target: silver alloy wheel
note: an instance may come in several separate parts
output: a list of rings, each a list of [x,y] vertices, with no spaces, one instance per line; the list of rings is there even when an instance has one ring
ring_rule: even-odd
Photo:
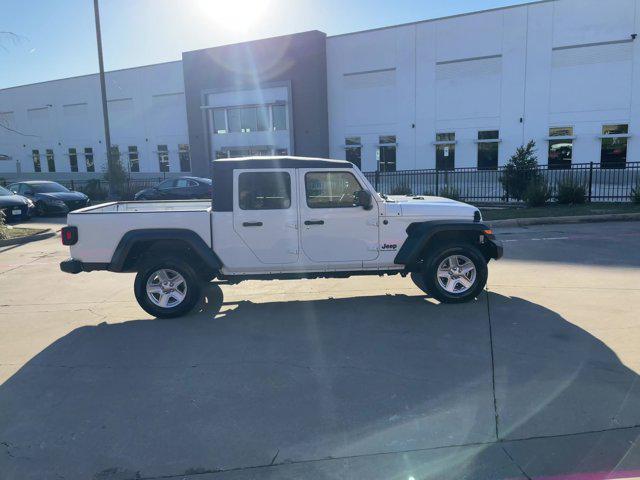
[[[146,291],[148,297],[154,305],[164,308],[172,308],[178,306],[185,299],[187,292],[187,284],[183,276],[179,273],[170,269],[160,269],[149,276],[146,285]]]
[[[467,257],[463,255],[450,255],[443,260],[440,264],[437,271],[437,278],[440,285],[445,291],[455,294],[460,294],[464,293],[473,287],[476,279],[476,268],[474,263]]]

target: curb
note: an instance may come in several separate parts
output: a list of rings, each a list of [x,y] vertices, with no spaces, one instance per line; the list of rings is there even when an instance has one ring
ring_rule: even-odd
[[[26,236],[12,239],[0,240],[0,247],[15,245],[19,245],[28,243],[52,237],[56,235],[56,232],[51,232],[50,228],[40,230],[36,233]]]
[[[622,221],[640,221],[640,213],[627,213],[623,214],[613,214],[591,215],[573,216],[551,217],[531,218],[511,219],[487,221],[492,227],[520,227],[534,225],[557,224],[566,224],[589,223],[603,222]]]

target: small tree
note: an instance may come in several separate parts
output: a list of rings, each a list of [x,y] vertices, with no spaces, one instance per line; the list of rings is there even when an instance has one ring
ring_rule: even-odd
[[[509,160],[500,179],[507,196],[519,200],[523,200],[525,192],[531,183],[541,181],[541,176],[538,167],[535,144],[535,140],[530,140],[526,146],[520,146]]]
[[[111,169],[107,166],[104,171],[103,177],[111,186],[112,184],[115,191],[110,193],[121,197],[125,194],[128,181],[128,174],[124,167],[120,158],[119,146],[111,146]]]

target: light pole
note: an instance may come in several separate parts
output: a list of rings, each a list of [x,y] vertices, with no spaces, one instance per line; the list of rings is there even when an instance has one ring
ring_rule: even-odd
[[[107,105],[106,88],[103,57],[98,0],[94,0],[94,9],[98,55],[99,65],[99,73],[101,92],[103,116],[106,149],[107,155],[107,170],[109,182],[109,194],[112,198],[115,192],[113,174],[113,162],[111,150],[111,144],[108,109]]]

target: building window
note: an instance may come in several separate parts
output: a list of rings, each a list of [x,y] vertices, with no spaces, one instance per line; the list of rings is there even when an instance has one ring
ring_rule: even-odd
[[[455,137],[455,132],[448,132],[444,133],[436,133],[436,170],[455,170],[455,146],[456,142]]]
[[[91,147],[87,147],[83,149],[85,150],[84,151],[86,170],[88,172],[95,172],[95,166],[94,159],[93,150]]]
[[[50,172],[54,172],[56,171],[54,154],[53,149],[46,149],[46,156],[48,171]]]
[[[246,172],[240,174],[238,179],[239,205],[242,210],[265,210],[288,209],[291,205],[291,182],[289,173],[285,172]]]
[[[179,152],[180,172],[191,172],[190,153],[190,146],[187,144],[179,144]]]
[[[138,151],[137,146],[128,146],[129,169],[130,172],[140,172],[139,161],[139,155]]]
[[[40,154],[39,150],[35,149],[33,150],[32,151],[32,155],[34,168],[34,172],[41,172],[41,161]]]
[[[241,111],[239,108],[227,109],[227,121],[228,131],[231,133],[236,133],[241,131]]]
[[[287,130],[286,111],[286,105],[282,105],[278,104],[272,106],[272,127],[274,131],[283,130]]]
[[[261,106],[256,108],[257,116],[257,131],[269,131],[269,108],[266,106]]]
[[[377,158],[378,170],[381,172],[392,172],[396,171],[396,135],[385,135],[383,136],[379,136],[379,142],[377,152]]]
[[[361,150],[362,152],[361,137],[347,137],[345,140],[345,159],[355,165],[359,168],[361,168]]]
[[[570,169],[572,161],[573,137],[573,127],[554,127],[549,129],[548,169]]]
[[[286,105],[278,104],[276,105],[250,106],[243,107],[217,108],[213,109],[212,117],[214,134],[259,132],[273,130],[286,130]]]
[[[490,131],[478,131],[478,170],[495,170],[498,168],[499,130],[492,130]]]
[[[248,107],[240,109],[241,115],[241,131],[244,133],[248,133],[257,131],[257,109],[254,107]]]
[[[227,128],[226,117],[226,113],[225,109],[213,109],[213,128],[215,134],[224,134],[228,132]]]
[[[78,172],[78,157],[76,148],[69,148],[68,151],[69,155],[70,171],[73,172]]]
[[[167,145],[158,145],[157,150],[159,165],[159,172],[169,172],[169,154]]]
[[[628,129],[628,124],[618,124],[614,125],[604,125],[602,131],[601,158],[601,168],[625,168],[627,159]]]

